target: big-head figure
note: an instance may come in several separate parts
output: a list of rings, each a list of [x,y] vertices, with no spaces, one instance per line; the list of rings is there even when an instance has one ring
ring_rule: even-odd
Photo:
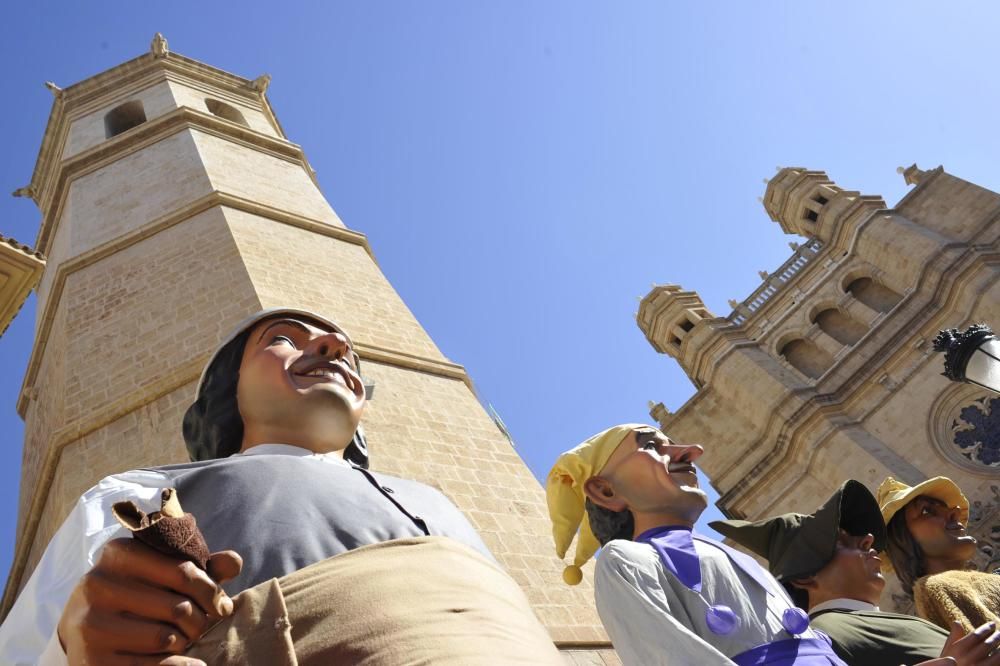
[[[795,607],[784,588],[752,558],[692,530],[709,501],[698,481],[694,463],[703,453],[702,446],[678,444],[653,427],[627,423],[602,432],[561,456],[549,474],[547,492],[557,553],[562,558],[579,527],[575,560],[565,571],[566,582],[573,584],[581,578],[580,566],[602,545],[595,572],[596,604],[602,620],[625,664],[842,664],[827,639],[811,629],[804,611]]]
[[[1000,637],[988,624],[967,635],[960,627],[951,633],[917,617],[882,612],[877,604],[885,583],[878,553],[886,545],[886,530],[875,498],[863,484],[849,479],[813,513],[788,513],[757,521],[733,520],[716,521],[711,524],[718,531],[766,559],[772,574],[785,585],[800,607],[809,611],[811,626],[830,635],[837,653],[849,664],[863,666],[891,664],[926,664],[948,659],[961,666],[1000,664],[1000,655],[989,656]]]
[[[966,529],[969,517],[969,501],[959,487],[948,477],[934,477],[912,487],[888,476],[879,487],[877,497],[888,532],[884,568],[890,571],[894,569],[904,591],[914,599],[917,614],[945,628],[957,620],[967,632],[986,622],[1000,623],[1000,574],[977,571],[972,560],[976,556],[977,541]]]
[[[401,663],[421,655],[429,663],[490,663],[499,650],[527,663],[558,663],[558,655],[518,587],[499,567],[463,514],[442,493],[425,485],[372,472],[361,422],[367,399],[359,359],[346,332],[321,314],[288,309],[260,312],[240,324],[221,344],[203,371],[195,400],[184,416],[183,433],[192,462],[109,476],[85,494],[53,540],[0,631],[0,661],[7,663],[173,663],[181,654],[213,663],[273,663],[273,635],[299,663]],[[111,506],[122,499],[155,504],[163,488],[174,488],[185,509],[195,516],[212,555],[205,570],[129,539],[111,516]],[[248,644],[250,637],[267,636],[266,645]],[[206,658],[205,641],[220,634]],[[271,619],[253,609],[269,609],[279,614]]]

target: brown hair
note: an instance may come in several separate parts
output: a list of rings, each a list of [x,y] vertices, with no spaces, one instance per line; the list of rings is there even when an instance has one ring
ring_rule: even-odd
[[[612,540],[619,539],[632,540],[634,533],[634,517],[628,509],[618,512],[597,505],[587,497],[585,501],[586,512],[591,530],[602,547]]]
[[[896,512],[887,525],[887,538],[886,551],[892,564],[896,574],[906,595],[912,599],[913,595],[913,586],[915,581],[926,574],[923,551],[906,526],[905,507]]]

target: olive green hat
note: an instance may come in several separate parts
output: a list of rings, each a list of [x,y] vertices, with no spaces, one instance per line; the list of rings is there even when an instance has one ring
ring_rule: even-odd
[[[878,504],[871,492],[861,483],[855,480],[848,480],[818,509],[812,514],[789,513],[759,521],[723,520],[710,523],[712,528],[768,560],[770,573],[780,582],[811,576],[824,567],[834,556],[841,528],[853,535],[871,534],[874,538],[873,548],[880,551],[885,548],[886,530]]]

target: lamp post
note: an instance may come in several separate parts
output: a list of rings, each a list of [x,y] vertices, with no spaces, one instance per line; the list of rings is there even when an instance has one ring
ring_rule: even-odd
[[[940,331],[934,341],[934,350],[945,354],[945,370],[943,375],[954,381],[970,383],[1000,393],[1000,341],[989,326],[982,324],[974,324],[964,331],[949,329]]]

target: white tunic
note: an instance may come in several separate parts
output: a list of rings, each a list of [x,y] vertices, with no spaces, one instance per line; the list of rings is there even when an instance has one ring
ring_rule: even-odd
[[[723,550],[701,539],[695,539],[694,544],[699,560],[702,582],[700,594],[686,587],[663,565],[657,552],[650,544],[624,540],[613,540],[603,548],[598,558],[595,574],[596,609],[624,665],[651,666],[662,665],[711,666],[735,663],[729,658],[762,644],[792,638],[782,625],[783,612],[794,605],[782,586],[764,571],[764,576],[770,584],[769,593],[754,579],[735,566]],[[737,628],[728,635],[716,635],[706,625],[705,614],[709,606],[724,605],[732,609],[739,620]],[[809,628],[799,637],[812,638],[818,635]]]
[[[157,509],[161,490],[171,484],[168,476],[155,470],[134,470],[105,478],[81,497],[48,545],[41,559],[0,628],[0,664],[15,666],[65,666],[67,660],[56,635],[56,627],[67,599],[79,580],[96,562],[105,543],[115,538],[126,537],[130,534],[113,518],[111,507],[116,501],[129,500],[147,504],[148,511]],[[281,444],[261,444],[237,455],[276,454],[310,457],[328,464],[346,465],[342,458],[328,454],[315,454],[302,448]]]

